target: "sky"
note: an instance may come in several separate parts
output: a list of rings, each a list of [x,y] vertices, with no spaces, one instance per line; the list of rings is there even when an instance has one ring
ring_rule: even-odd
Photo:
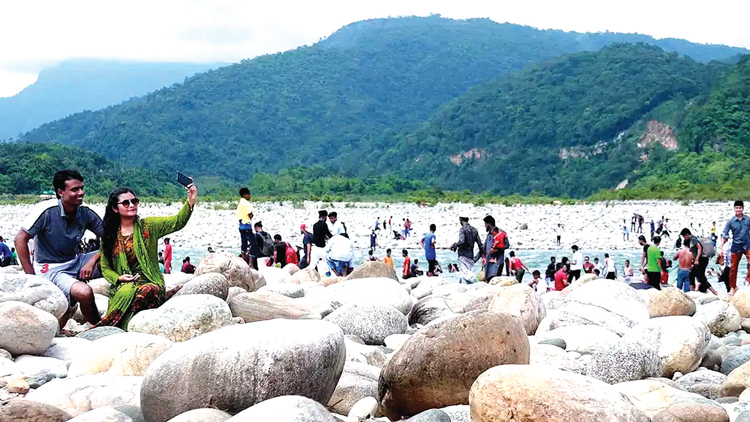
[[[220,0],[107,0],[0,0],[0,96],[12,96],[35,81],[40,71],[67,59],[88,58],[167,62],[231,62],[312,44],[350,23],[371,18],[437,14],[456,19],[483,18],[532,26],[536,28],[583,32],[634,32],[651,35],[657,38],[673,37],[701,43],[725,44],[750,48],[750,35],[746,19],[750,14],[750,0],[718,0],[713,2],[689,0],[635,0],[614,2],[610,0],[460,0],[381,0],[377,1],[337,0],[300,1]]]

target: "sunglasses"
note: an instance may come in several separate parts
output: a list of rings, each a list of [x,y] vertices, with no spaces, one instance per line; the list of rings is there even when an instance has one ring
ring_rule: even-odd
[[[139,205],[140,201],[138,198],[132,198],[134,199],[126,200],[122,201],[118,203],[118,204],[123,206],[127,208],[131,207],[131,203],[133,207],[134,207]]]

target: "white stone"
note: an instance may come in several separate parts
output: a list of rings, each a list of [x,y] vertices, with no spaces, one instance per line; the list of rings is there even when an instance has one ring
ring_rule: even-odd
[[[169,300],[159,308],[142,311],[135,315],[128,324],[128,331],[137,332],[159,335],[175,342],[182,342],[211,331],[233,324],[231,311],[227,303],[211,295],[198,294],[175,297]]]

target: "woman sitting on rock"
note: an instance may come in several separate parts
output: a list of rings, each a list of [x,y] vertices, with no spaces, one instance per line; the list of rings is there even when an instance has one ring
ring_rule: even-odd
[[[156,308],[165,301],[164,277],[160,271],[157,251],[159,238],[182,229],[188,222],[197,198],[197,189],[192,183],[188,188],[186,202],[177,215],[168,217],[149,217],[141,219],[136,213],[140,201],[132,190],[125,188],[119,188],[110,195],[104,217],[100,264],[103,276],[111,284],[109,306],[106,314],[98,325],[116,326],[126,330],[130,319],[141,310]]]

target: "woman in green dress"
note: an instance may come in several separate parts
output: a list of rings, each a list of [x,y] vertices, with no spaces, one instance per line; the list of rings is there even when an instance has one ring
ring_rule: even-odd
[[[104,226],[100,254],[100,263],[103,277],[111,284],[108,309],[106,314],[98,325],[116,326],[126,330],[130,319],[141,310],[159,307],[165,300],[164,278],[159,268],[158,255],[158,239],[181,229],[187,224],[197,199],[197,189],[192,183],[187,189],[187,200],[177,215],[168,217],[154,217],[140,218],[137,214],[140,201],[132,190],[125,188],[119,188],[110,195],[103,221]]]

